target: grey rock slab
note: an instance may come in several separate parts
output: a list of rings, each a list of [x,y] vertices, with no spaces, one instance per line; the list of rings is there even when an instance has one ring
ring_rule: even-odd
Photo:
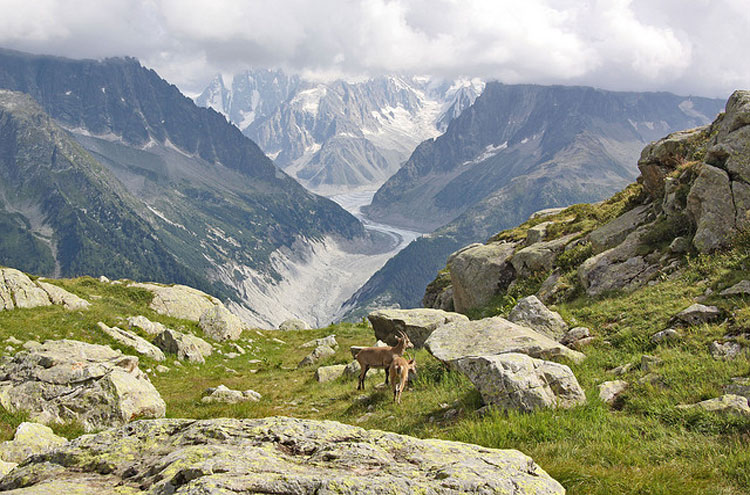
[[[513,255],[510,261],[518,276],[530,276],[537,273],[550,271],[554,266],[554,261],[558,254],[562,252],[567,244],[574,240],[580,234],[576,233],[572,233],[557,239],[533,244],[518,251]]]
[[[102,331],[111,337],[116,341],[126,346],[133,348],[137,353],[158,361],[163,361],[166,359],[162,350],[139,336],[118,327],[110,327],[102,322],[96,323]]]
[[[505,410],[514,410],[529,412],[544,408],[568,408],[585,403],[585,395],[569,367],[556,363],[532,358],[524,354],[513,353],[491,356],[470,356],[456,360],[453,366],[470,379],[482,396],[484,403]]]
[[[698,128],[675,132],[661,139],[646,146],[642,151],[638,164],[645,190],[653,198],[661,198],[664,188],[665,177],[683,162],[684,152],[690,141],[696,139],[701,133],[706,132],[708,126],[698,127]]]
[[[549,359],[553,357],[565,357],[575,362],[580,362],[586,357],[579,352],[574,351],[531,329],[511,322],[501,317],[493,317],[475,321],[449,323],[438,328],[424,344],[433,356],[452,367],[457,360],[471,356],[487,356],[511,353],[520,353],[541,359]]]
[[[718,360],[730,360],[735,358],[742,352],[742,347],[739,343],[732,341],[721,342],[717,341],[714,341],[709,344],[709,351],[714,358]]]
[[[52,302],[46,292],[32,281],[27,275],[20,271],[10,268],[0,268],[0,310],[4,309],[8,310],[16,308],[31,308],[43,306],[51,306]]]
[[[330,357],[335,355],[335,350],[328,346],[323,345],[315,348],[311,353],[304,357],[302,361],[298,364],[298,368],[312,365],[325,358]]]
[[[197,322],[206,310],[210,309],[215,306],[223,305],[218,299],[194,288],[182,285],[173,285],[169,286],[151,283],[133,283],[129,286],[142,288],[148,290],[153,293],[153,297],[150,308],[160,314],[189,320]]]
[[[336,349],[339,347],[338,343],[335,338],[335,335],[332,334],[322,338],[312,340],[305,343],[300,346],[303,348],[314,348],[323,345]]]
[[[165,403],[147,377],[138,367],[138,357],[128,356],[107,346],[97,345],[70,340],[47,341],[17,353],[9,362],[0,365],[0,405],[11,412],[25,411],[33,421],[44,423],[79,421],[87,431],[120,425],[135,418],[163,417],[165,410]]]
[[[588,236],[588,238],[595,252],[603,251],[616,246],[626,239],[626,237],[638,227],[644,224],[653,216],[651,203],[646,205],[640,205],[622,214],[606,224],[591,232]]]
[[[534,244],[538,242],[542,242],[546,236],[547,230],[550,225],[553,225],[554,222],[546,221],[531,227],[527,231],[527,236],[525,242],[526,246]]]
[[[183,495],[245,493],[337,493],[346,495],[431,493],[444,495],[506,493],[520,495],[563,495],[565,490],[526,455],[514,450],[491,449],[470,444],[432,439],[425,440],[333,422],[277,417],[258,419],[162,420],[140,421],[123,428],[80,437],[53,453],[36,457],[0,481],[0,491],[24,487],[31,490],[57,483],[57,493],[78,493],[69,489],[73,484],[86,484],[97,489],[82,492],[104,495],[119,493],[134,480],[154,493],[177,493]]]
[[[539,210],[530,215],[529,220],[551,216],[560,213],[568,207],[553,207],[555,208],[550,208]]]
[[[476,244],[469,246],[451,255],[447,264],[453,289],[453,304],[456,312],[464,312],[469,309],[487,304],[491,298],[505,289],[511,282],[515,275],[515,271],[509,261],[514,252],[516,244],[503,242],[485,244]]]
[[[310,327],[306,322],[300,319],[295,318],[291,318],[283,321],[278,327],[279,330],[285,331],[302,330],[309,329]]]
[[[158,335],[153,343],[163,351],[169,353],[176,354],[179,359],[201,364],[205,362],[205,358],[211,355],[213,351],[213,347],[206,341],[198,337],[191,334],[178,332],[170,329],[166,329]]]
[[[713,322],[719,319],[721,315],[721,311],[715,306],[708,306],[696,303],[692,305],[675,315],[673,319],[674,322],[690,326]]]
[[[720,397],[699,402],[694,404],[682,405],[678,405],[677,408],[685,410],[696,409],[702,409],[709,412],[714,412],[718,414],[745,417],[750,417],[750,408],[747,397],[731,394],[725,394]]]
[[[215,388],[209,388],[206,392],[207,395],[201,398],[201,402],[206,404],[215,403],[220,403],[233,404],[250,401],[257,402],[262,398],[261,394],[250,389],[243,391],[229,389],[229,388],[222,384]]]
[[[236,340],[239,338],[244,328],[243,322],[235,315],[222,305],[213,306],[202,313],[199,319],[199,325],[206,337],[217,341]]]
[[[591,336],[590,330],[585,327],[576,327],[567,331],[559,341],[562,344],[568,346],[576,342]]]
[[[12,462],[8,462],[0,460],[0,479],[10,472],[10,471],[18,465],[18,463]]]
[[[89,308],[91,303],[62,288],[41,280],[37,280],[37,284],[47,295],[49,299],[53,304],[61,306],[65,309],[70,310],[85,310]]]
[[[736,232],[736,214],[729,176],[726,171],[706,164],[702,164],[697,177],[692,186],[687,198],[687,209],[696,224],[696,229],[693,239],[693,244],[700,253],[710,252],[726,245],[730,236]]]
[[[315,376],[316,381],[323,383],[324,382],[328,382],[336,379],[342,376],[348,365],[340,364],[339,365],[335,365],[320,367],[315,372]]]
[[[536,294],[539,300],[546,304],[554,300],[557,295],[564,289],[564,285],[562,281],[562,273],[558,270],[554,270],[543,282]]]
[[[528,327],[554,340],[559,341],[568,329],[568,326],[558,313],[550,310],[534,295],[520,299],[511,311],[508,317],[509,321]]]
[[[656,344],[675,342],[681,340],[681,336],[679,332],[672,328],[670,328],[658,332],[652,335],[649,342]]]
[[[4,442],[0,446],[0,459],[7,462],[18,463],[22,462],[31,455],[38,454],[51,450],[67,443],[68,439],[55,435],[51,428],[42,424],[30,422],[23,422],[16,428],[13,440]]]
[[[604,402],[610,405],[614,404],[617,399],[628,387],[628,383],[623,380],[615,380],[613,381],[607,381],[599,385],[599,398]]]
[[[136,316],[127,317],[128,326],[130,330],[138,329],[150,335],[156,336],[162,333],[166,328],[164,325],[158,322],[154,322],[141,315]]]
[[[374,311],[368,315],[368,319],[371,323],[376,338],[392,346],[397,344],[396,337],[399,331],[403,331],[416,348],[420,348],[435,329],[447,323],[456,322],[465,322],[469,321],[467,316],[457,313],[452,313],[436,309],[418,308],[416,309],[389,309]]]
[[[730,287],[720,292],[720,296],[736,296],[738,295],[743,296],[750,295],[750,280],[745,279]]]

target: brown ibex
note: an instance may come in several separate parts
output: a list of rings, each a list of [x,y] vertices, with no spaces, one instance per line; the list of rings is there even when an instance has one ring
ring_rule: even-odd
[[[385,383],[387,386],[389,379],[389,375],[388,370],[393,360],[394,356],[401,356],[406,349],[414,347],[405,333],[399,330],[399,336],[396,337],[397,342],[396,346],[375,347],[368,347],[361,350],[357,353],[356,358],[360,365],[361,369],[357,390],[364,389],[364,383],[366,375],[370,367],[386,368],[386,378]]]
[[[401,395],[408,381],[409,372],[413,370],[416,375],[416,364],[414,358],[408,361],[404,358],[400,356],[395,356],[392,361],[388,371],[393,391],[394,401],[400,404],[401,400]]]

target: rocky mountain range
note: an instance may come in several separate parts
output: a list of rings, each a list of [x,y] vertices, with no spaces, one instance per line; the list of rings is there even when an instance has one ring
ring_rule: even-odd
[[[419,143],[444,131],[451,120],[472,104],[485,85],[479,79],[447,81],[422,77],[379,77],[360,82],[337,80],[329,82],[316,82],[289,75],[280,70],[253,69],[234,76],[229,88],[219,74],[196,100],[199,105],[213,108],[222,113],[260,146],[280,166],[310,189],[320,193],[332,194],[352,189],[377,187],[398,170]]]
[[[84,274],[190,284],[225,298],[248,322],[268,326],[295,314],[269,289],[287,280],[296,262],[307,263],[315,246],[345,246],[329,256],[355,256],[359,249],[374,249],[360,222],[336,204],[309,192],[282,171],[249,139],[213,110],[200,108],[154,72],[132,59],[74,60],[0,50],[0,88],[5,88],[0,105],[0,218],[5,234],[0,241],[0,262],[42,275],[75,276]],[[349,280],[350,272],[338,274]]]
[[[405,165],[378,190],[366,212],[374,220],[422,231],[437,230],[416,240],[387,263],[345,304],[344,312],[355,318],[371,307],[389,305],[413,307],[419,304],[425,287],[441,267],[439,260],[467,243],[486,240],[493,233],[521,222],[537,210],[583,202],[595,202],[610,195],[635,178],[637,157],[645,144],[667,133],[708,123],[721,110],[722,100],[679,96],[667,93],[630,93],[605,91],[587,87],[488,84],[475,103],[454,120],[443,135],[420,144]]]

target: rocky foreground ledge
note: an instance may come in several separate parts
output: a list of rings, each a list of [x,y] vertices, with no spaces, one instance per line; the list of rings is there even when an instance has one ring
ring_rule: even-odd
[[[386,432],[364,429],[330,421],[302,420],[282,417],[259,419],[224,419],[202,420],[169,419],[143,420],[96,434],[83,436],[56,450],[30,457],[0,481],[0,490],[15,494],[172,494],[193,495],[255,493],[297,494],[474,494],[565,494],[565,489],[525,455],[515,450],[499,450],[440,440],[422,440]]]

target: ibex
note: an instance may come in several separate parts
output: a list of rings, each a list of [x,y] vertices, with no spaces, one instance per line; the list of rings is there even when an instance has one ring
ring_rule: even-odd
[[[377,347],[370,347],[362,349],[357,353],[356,358],[360,365],[361,369],[357,390],[364,389],[364,383],[366,375],[370,367],[386,368],[386,378],[385,383],[387,386],[389,379],[389,375],[388,371],[394,356],[401,356],[406,349],[414,347],[405,333],[399,330],[399,336],[396,337],[397,342],[396,346]]]
[[[410,370],[413,370],[416,375],[416,364],[414,358],[408,361],[404,358],[400,356],[395,356],[389,368],[388,373],[390,376],[391,385],[393,390],[394,401],[400,404],[401,400],[401,395],[407,383]]]

